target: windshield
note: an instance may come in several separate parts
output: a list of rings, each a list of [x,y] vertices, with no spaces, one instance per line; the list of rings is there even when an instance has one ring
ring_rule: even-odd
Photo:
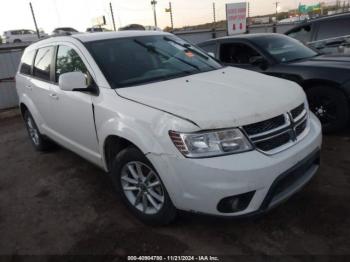
[[[278,62],[283,63],[310,58],[318,55],[318,53],[300,43],[299,41],[286,36],[279,35],[273,36],[269,35],[269,36],[259,38],[257,42],[258,45],[276,59]]]
[[[112,88],[119,88],[143,84],[152,82],[165,80],[218,69],[222,67],[220,64],[200,50],[190,45],[179,38],[171,35],[155,35],[151,36],[146,36],[127,38],[121,38],[102,40],[85,43],[87,48],[94,58],[96,62],[109,82]]]

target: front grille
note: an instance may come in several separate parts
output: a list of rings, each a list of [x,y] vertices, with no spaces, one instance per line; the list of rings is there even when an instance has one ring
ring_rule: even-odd
[[[306,119],[301,122],[303,123],[301,123],[295,128],[295,132],[297,137],[303,133],[307,126],[307,119]]]
[[[285,144],[291,141],[291,138],[289,133],[288,132],[277,136],[270,139],[259,142],[256,142],[255,145],[258,148],[264,151],[269,151],[284,145]]]
[[[263,121],[245,126],[244,128],[247,134],[249,135],[253,135],[269,131],[273,129],[275,129],[285,124],[285,119],[284,115],[279,115],[279,116]]]
[[[291,109],[291,114],[293,118],[294,119],[295,119],[302,114],[305,108],[304,103],[300,105],[292,110]]]
[[[285,148],[287,144],[293,142],[297,141],[300,135],[303,134],[307,127],[308,122],[308,118],[306,113],[306,109],[304,103],[288,112],[277,116],[260,122],[243,126],[244,130],[257,149],[271,154],[276,153]]]

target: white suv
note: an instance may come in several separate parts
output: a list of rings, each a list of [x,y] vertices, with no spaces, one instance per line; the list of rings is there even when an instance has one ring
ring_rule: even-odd
[[[33,42],[38,40],[38,37],[36,32],[32,30],[22,29],[20,30],[15,30],[5,31],[3,34],[3,42],[6,43],[14,43],[29,42]],[[40,33],[40,38],[46,37],[47,35],[48,34],[42,33]]]
[[[83,34],[48,39],[33,44],[25,50],[16,80],[21,109],[33,146],[39,150],[45,150],[54,141],[99,166],[109,173],[124,202],[137,217],[148,223],[168,223],[175,217],[177,210],[181,210],[223,216],[238,216],[265,212],[285,200],[306,184],[314,175],[319,166],[319,153],[321,145],[321,129],[319,121],[309,110],[305,95],[301,87],[292,82],[241,69],[223,66],[199,49],[168,33],[139,31]]]

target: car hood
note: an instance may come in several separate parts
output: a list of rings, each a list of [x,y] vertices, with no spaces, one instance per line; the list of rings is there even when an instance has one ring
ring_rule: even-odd
[[[320,67],[337,68],[344,69],[350,69],[350,56],[344,55],[321,55],[316,57],[315,57],[305,60],[303,60],[293,63],[295,65],[305,66]]]
[[[116,91],[120,96],[170,113],[190,120],[196,123],[201,129],[212,129],[241,126],[265,120],[291,110],[305,101],[305,94],[301,87],[293,82],[241,69],[227,67],[222,69],[175,79],[150,84],[118,89]]]

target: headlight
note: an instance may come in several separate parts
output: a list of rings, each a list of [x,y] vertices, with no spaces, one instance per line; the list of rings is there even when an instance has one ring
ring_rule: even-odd
[[[174,144],[183,155],[190,158],[196,158],[217,156],[238,153],[248,151],[253,149],[251,144],[242,132],[239,129],[236,128],[232,129],[228,129],[224,130],[203,132],[195,133],[181,133],[173,131],[169,131],[170,137]]]

